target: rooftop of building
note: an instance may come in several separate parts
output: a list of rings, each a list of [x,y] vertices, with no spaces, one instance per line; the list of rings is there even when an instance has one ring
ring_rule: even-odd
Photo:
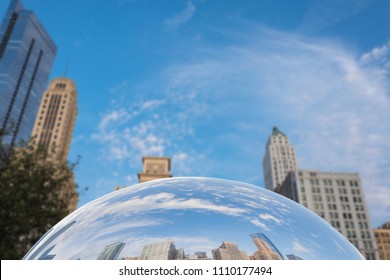
[[[280,134],[281,135],[287,137],[284,133],[279,130],[275,125],[272,130],[272,136],[276,136]]]

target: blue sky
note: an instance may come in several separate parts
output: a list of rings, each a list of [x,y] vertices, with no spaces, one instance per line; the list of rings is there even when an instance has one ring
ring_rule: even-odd
[[[73,161],[80,155],[81,161],[76,171],[76,179],[82,188],[89,187],[80,195],[80,206],[109,192],[119,185],[131,185],[137,182],[136,174],[142,170],[141,159],[143,155],[164,155],[172,158],[172,172],[174,176],[205,176],[239,180],[263,187],[262,161],[265,151],[265,143],[274,125],[278,126],[290,139],[295,148],[300,168],[340,172],[360,172],[373,225],[378,226],[390,219],[390,96],[390,2],[385,0],[276,1],[266,0],[173,0],[157,1],[147,0],[75,1],[23,0],[25,7],[34,11],[59,47],[51,78],[63,75],[70,56],[68,76],[76,82],[78,89],[78,117],[69,159]],[[9,1],[0,1],[0,13],[4,14]]]

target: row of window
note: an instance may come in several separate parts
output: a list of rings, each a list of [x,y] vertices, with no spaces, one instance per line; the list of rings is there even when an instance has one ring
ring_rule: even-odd
[[[328,186],[333,186],[333,181],[330,179],[322,179],[323,185]],[[320,184],[320,179],[318,179],[310,178],[309,180],[311,185],[315,185],[319,186]],[[336,186],[344,187],[346,186],[346,182],[343,180],[341,180],[337,179],[336,181],[335,179]],[[358,187],[359,185],[358,181],[354,181],[350,180],[348,184],[352,187]],[[305,182],[303,178],[300,178],[300,182],[303,186]],[[299,176],[302,177],[302,172],[298,172]],[[312,174],[311,172],[310,174]],[[315,174],[314,172],[313,174]]]
[[[66,88],[66,84],[64,83],[57,83],[55,86],[56,89],[65,89]]]

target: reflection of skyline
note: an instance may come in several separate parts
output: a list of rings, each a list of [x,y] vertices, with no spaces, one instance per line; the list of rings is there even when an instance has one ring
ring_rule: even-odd
[[[103,252],[100,253],[97,259],[98,260],[114,260],[118,259],[118,257],[122,250],[126,244],[122,242],[117,242],[106,246]]]
[[[250,257],[247,252],[239,249],[239,246],[234,242],[222,241],[222,244],[216,249],[212,249],[212,259],[219,260],[282,260],[286,259],[291,260],[303,260],[302,258],[293,254],[288,254],[285,259],[272,241],[263,233],[250,234],[250,236],[257,249]],[[121,256],[120,259],[125,260],[210,260],[205,251],[197,251],[193,254],[186,254],[183,247],[176,249],[173,238],[169,238],[161,242],[150,243],[145,245],[140,256],[129,256],[127,257]],[[100,253],[97,259],[100,260],[110,260],[119,259],[119,255],[127,244],[123,242],[116,242],[105,247],[104,251]]]
[[[252,239],[258,250],[251,255],[251,259],[256,260],[282,260],[284,259],[282,255],[276,247],[266,235],[262,233],[257,233],[253,234],[249,234]]]
[[[299,207],[291,201],[276,194],[243,183],[217,179],[187,178],[175,178],[140,184],[115,192],[77,210],[55,227],[32,249],[27,258],[36,259],[54,245],[56,245],[46,257],[56,256],[53,259],[96,259],[106,246],[120,241],[126,244],[117,259],[139,259],[146,244],[160,243],[170,237],[174,240],[176,246],[184,248],[182,252],[176,252],[179,259],[201,259],[205,257],[194,252],[207,252],[208,259],[212,259],[212,249],[218,249],[223,240],[233,242],[249,256],[257,249],[249,234],[259,232],[265,233],[286,260],[286,252],[307,259],[351,259],[357,252],[344,245],[344,239],[339,238],[330,226],[303,207]],[[69,222],[76,219],[79,221],[66,230],[66,234],[57,235],[68,227]],[[345,250],[339,251],[340,246]],[[54,238],[55,242],[49,242]]]
[[[240,251],[236,243],[223,241],[221,246],[219,248],[212,250],[212,254],[214,259],[219,260],[249,260],[249,257],[245,251]]]

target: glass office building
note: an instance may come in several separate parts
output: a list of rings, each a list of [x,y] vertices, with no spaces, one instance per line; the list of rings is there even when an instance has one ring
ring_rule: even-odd
[[[0,128],[4,130],[7,129],[10,133],[2,139],[3,143],[13,145],[18,144],[20,140],[28,140],[31,136],[32,130],[42,96],[47,84],[53,62],[56,54],[57,48],[55,44],[42,25],[32,11],[25,10],[20,0],[11,0],[0,27]]]

